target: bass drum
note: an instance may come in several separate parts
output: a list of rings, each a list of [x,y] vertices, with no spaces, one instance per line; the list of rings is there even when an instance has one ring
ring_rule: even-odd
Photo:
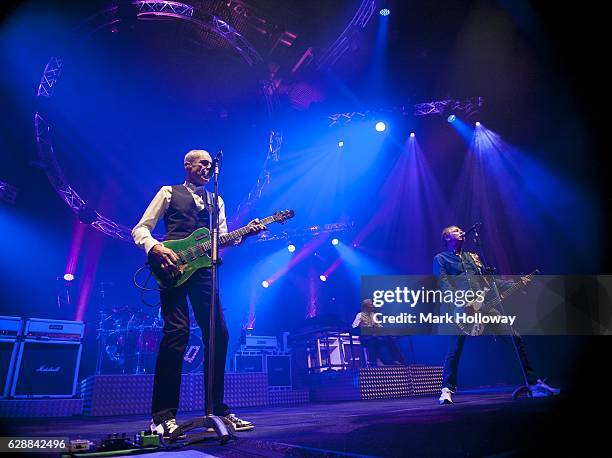
[[[190,338],[183,357],[183,365],[182,372],[187,373],[202,372],[203,368],[205,349],[200,333],[192,331],[190,334]]]

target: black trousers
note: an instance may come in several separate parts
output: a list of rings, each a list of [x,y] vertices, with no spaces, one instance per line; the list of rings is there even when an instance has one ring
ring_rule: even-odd
[[[162,315],[164,322],[163,335],[157,357],[154,379],[152,406],[153,421],[157,424],[175,417],[178,408],[180,391],[183,356],[189,340],[190,331],[189,314],[187,299],[189,297],[197,323],[202,330],[204,344],[208,349],[212,282],[210,269],[200,269],[184,284],[179,287],[164,291],[160,294]],[[214,357],[213,414],[224,415],[227,408],[223,403],[225,366],[228,343],[228,332],[217,295],[217,306],[215,312],[215,353]],[[207,383],[207,351],[206,349],[204,377]]]
[[[467,335],[462,334],[449,336],[450,340],[449,345],[444,364],[442,388],[448,388],[452,391],[456,391],[457,379],[459,363],[461,355]],[[495,338],[501,338],[507,340],[510,345],[513,343],[508,339],[513,339],[516,344],[521,364],[526,375],[529,384],[533,384],[537,383],[537,378],[533,369],[528,359],[524,344],[522,338],[517,335],[509,335],[498,333]]]

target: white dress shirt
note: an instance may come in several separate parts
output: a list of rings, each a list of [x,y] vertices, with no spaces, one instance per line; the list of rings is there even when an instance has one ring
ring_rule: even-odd
[[[133,229],[131,233],[136,245],[144,249],[147,254],[152,247],[161,243],[153,237],[151,233],[168,208],[170,204],[172,196],[172,186],[163,186],[157,193],[145,211],[141,219]],[[207,208],[207,204],[202,196],[208,195],[202,187],[196,187],[193,183],[186,182],[182,184],[190,191],[199,212]],[[228,230],[225,214],[224,200],[219,196],[219,235],[227,234]]]

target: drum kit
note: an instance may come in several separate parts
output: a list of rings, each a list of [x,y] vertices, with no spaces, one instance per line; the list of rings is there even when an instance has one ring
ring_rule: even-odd
[[[108,308],[103,308],[99,315],[99,320],[97,332],[98,350],[96,369],[96,374],[145,374],[154,373],[157,353],[163,336],[163,321],[159,313],[154,314],[133,306],[115,306]],[[192,316],[190,320],[191,325],[189,342],[183,358],[183,373],[198,372],[203,371],[204,349],[201,333]],[[160,309],[150,309],[156,311]]]

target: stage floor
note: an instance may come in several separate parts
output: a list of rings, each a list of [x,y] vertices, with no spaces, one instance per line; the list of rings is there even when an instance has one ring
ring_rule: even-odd
[[[546,440],[559,440],[542,434],[542,425],[546,425],[562,401],[560,397],[512,401],[510,391],[496,391],[456,394],[454,405],[437,405],[437,396],[429,396],[390,400],[355,401],[328,403],[312,403],[291,407],[275,407],[239,409],[236,414],[254,422],[256,428],[252,431],[239,434],[237,440],[221,447],[213,441],[190,445],[180,455],[199,457],[207,455],[227,457],[246,456],[360,456],[439,456],[494,455],[513,456],[524,453],[528,444],[546,446]],[[108,433],[125,432],[130,436],[149,425],[149,416],[113,417],[80,417],[20,419],[11,421],[12,436],[66,436],[97,441]],[[178,421],[198,416],[191,412]]]

